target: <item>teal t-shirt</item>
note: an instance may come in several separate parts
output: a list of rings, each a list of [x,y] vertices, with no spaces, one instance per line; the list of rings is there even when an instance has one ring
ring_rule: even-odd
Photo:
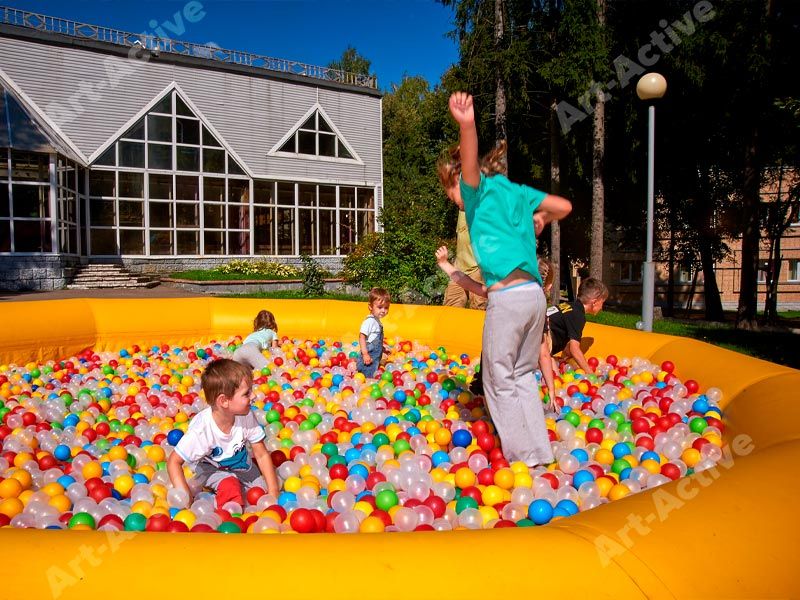
[[[244,339],[243,344],[250,343],[257,343],[262,351],[271,347],[272,342],[277,336],[273,330],[269,329],[261,329],[250,334]]]
[[[460,179],[460,190],[475,256],[488,288],[502,280],[518,268],[528,272],[541,284],[536,251],[536,240],[533,223],[533,214],[548,194],[534,188],[513,183],[506,177],[499,174],[487,177],[481,172],[479,188],[473,188]]]

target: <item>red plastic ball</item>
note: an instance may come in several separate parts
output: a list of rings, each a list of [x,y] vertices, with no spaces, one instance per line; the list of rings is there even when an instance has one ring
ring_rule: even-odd
[[[247,490],[246,496],[246,500],[249,505],[256,505],[259,499],[267,493],[262,487],[256,486]]]
[[[678,466],[672,463],[667,463],[661,466],[661,474],[673,480],[677,480],[682,475]]]
[[[299,533],[311,533],[316,531],[316,520],[308,509],[302,508],[297,508],[290,514],[289,521],[293,530]]]
[[[585,434],[585,438],[587,443],[598,443],[602,442],[603,438],[603,432],[598,428],[592,427],[588,428]]]

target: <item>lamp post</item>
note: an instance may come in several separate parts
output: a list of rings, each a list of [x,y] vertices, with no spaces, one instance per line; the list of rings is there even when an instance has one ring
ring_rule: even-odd
[[[642,321],[642,329],[651,333],[653,324],[655,271],[653,259],[654,215],[654,190],[655,110],[654,101],[663,97],[666,91],[667,83],[664,77],[657,73],[647,73],[640,78],[637,84],[636,91],[639,98],[649,103],[648,110],[648,171],[647,196],[646,259],[643,266]]]

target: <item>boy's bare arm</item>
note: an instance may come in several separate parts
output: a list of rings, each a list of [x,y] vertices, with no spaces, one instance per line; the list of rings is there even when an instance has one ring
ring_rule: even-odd
[[[578,340],[570,340],[567,346],[570,356],[574,358],[579,367],[587,373],[593,372],[592,371],[582,351]]]
[[[488,297],[488,292],[486,286],[477,282],[461,271],[455,268],[448,260],[446,247],[442,246],[436,252],[437,264],[441,270],[447,274],[452,281],[470,293],[483,297]]]
[[[254,458],[267,485],[267,492],[276,498],[279,496],[280,488],[277,477],[276,472],[269,453],[267,450],[263,440],[258,442],[251,444]]]
[[[572,203],[568,200],[562,197],[556,195],[548,194],[539,206],[536,213],[541,219],[545,225],[553,221],[562,219],[569,215],[572,209]]]
[[[367,338],[363,333],[359,333],[359,344],[360,350],[364,364],[368,365],[372,364],[372,359],[368,352],[367,345]]]
[[[174,488],[183,490],[188,494],[190,503],[192,499],[192,494],[183,472],[183,468],[184,460],[174,449],[167,461],[167,469],[170,480]]]

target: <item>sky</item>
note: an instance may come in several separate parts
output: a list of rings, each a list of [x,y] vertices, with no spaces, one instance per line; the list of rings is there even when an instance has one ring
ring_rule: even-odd
[[[379,88],[386,91],[406,75],[422,75],[432,84],[437,83],[444,72],[458,60],[457,44],[446,35],[452,28],[452,10],[432,0],[74,0],[4,0],[6,6],[136,33],[165,34],[173,39],[198,43],[214,43],[221,47],[323,66],[338,58],[349,45],[372,62],[372,71],[377,75]],[[203,6],[188,6],[196,2]]]

